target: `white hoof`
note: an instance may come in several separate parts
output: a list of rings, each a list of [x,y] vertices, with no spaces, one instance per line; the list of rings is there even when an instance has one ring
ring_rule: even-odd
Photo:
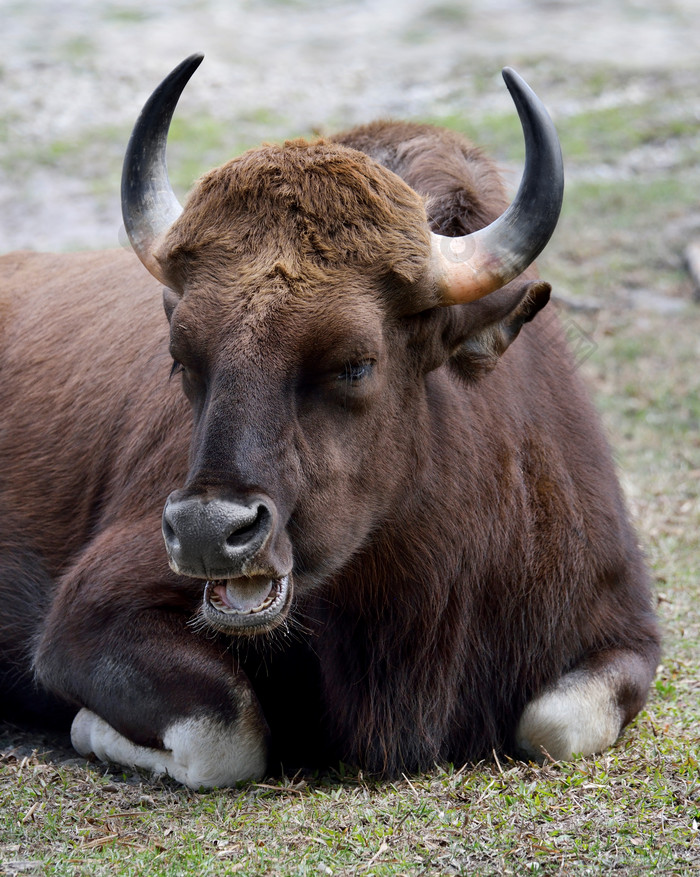
[[[520,720],[516,733],[516,744],[523,754],[535,760],[542,760],[544,751],[556,760],[567,760],[575,754],[591,754],[602,751],[614,743],[622,729],[623,715],[613,687],[606,675],[597,675],[585,670],[572,672],[561,678],[557,684],[527,705]]]
[[[97,715],[83,707],[74,719],[71,730],[71,738],[74,748],[83,756],[93,755],[102,761],[147,769],[158,775],[167,774],[182,784],[194,789],[231,786],[242,780],[259,779],[266,769],[266,747],[264,734],[253,721],[246,727],[244,710],[236,723],[229,725],[205,715],[183,719],[170,725],[163,736],[164,750],[140,746],[130,741]]]

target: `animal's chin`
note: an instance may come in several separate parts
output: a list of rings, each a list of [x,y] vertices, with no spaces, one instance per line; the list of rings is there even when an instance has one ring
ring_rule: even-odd
[[[247,578],[241,577],[228,580],[223,579],[207,581],[204,590],[202,610],[204,618],[209,625],[219,631],[231,634],[255,634],[267,632],[279,625],[287,617],[293,589],[292,576],[290,574],[278,579],[271,579],[260,576]]]

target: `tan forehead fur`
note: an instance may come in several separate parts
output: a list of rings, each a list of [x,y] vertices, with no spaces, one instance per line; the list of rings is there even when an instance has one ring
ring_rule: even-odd
[[[156,256],[168,274],[186,280],[194,274],[206,282],[201,272],[220,284],[224,273],[234,272],[240,280],[282,279],[286,285],[303,287],[325,277],[366,269],[374,276],[391,273],[410,284],[424,274],[429,256],[430,240],[423,200],[400,178],[359,151],[323,140],[312,142],[297,140],[280,145],[267,145],[248,152],[203,176],[190,195],[183,213],[168,233]]]

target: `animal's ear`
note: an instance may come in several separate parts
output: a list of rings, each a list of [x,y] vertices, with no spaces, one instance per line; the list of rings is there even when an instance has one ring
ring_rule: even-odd
[[[486,298],[462,307],[466,313],[457,322],[452,340],[454,345],[449,360],[465,377],[475,379],[493,370],[501,356],[518,335],[523,325],[531,320],[549,301],[551,289],[550,284],[541,280],[531,281],[518,280]]]
[[[163,304],[167,319],[170,321],[173,312],[180,300],[180,298],[177,293],[168,287],[164,287],[163,292]]]

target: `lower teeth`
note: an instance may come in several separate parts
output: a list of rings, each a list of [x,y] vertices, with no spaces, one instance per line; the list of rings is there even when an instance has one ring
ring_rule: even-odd
[[[278,584],[274,583],[271,591],[260,606],[244,611],[231,608],[225,604],[217,594],[212,591],[209,596],[209,602],[214,608],[223,613],[229,615],[252,615],[263,611],[271,607],[274,603],[279,595]],[[218,584],[224,584],[223,581],[212,582],[207,582],[211,586]]]

